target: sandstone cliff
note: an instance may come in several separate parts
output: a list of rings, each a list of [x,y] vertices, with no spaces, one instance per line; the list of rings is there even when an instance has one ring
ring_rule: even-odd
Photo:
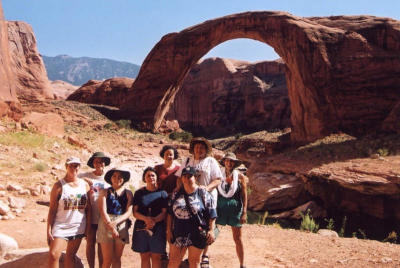
[[[53,98],[52,88],[48,79],[45,67],[37,48],[36,41],[33,31],[30,25],[24,22],[14,21],[8,21],[7,24],[8,30],[9,48],[13,70],[16,76],[16,91],[18,98],[30,100],[35,99]]]
[[[290,110],[284,73],[284,63],[277,61],[266,61],[252,64],[244,61],[216,58],[209,58],[194,66],[186,77],[181,89],[178,93],[171,108],[166,117],[168,119],[177,119],[181,127],[190,131],[197,135],[216,136],[241,132],[252,132],[262,129],[280,129],[290,126]]]

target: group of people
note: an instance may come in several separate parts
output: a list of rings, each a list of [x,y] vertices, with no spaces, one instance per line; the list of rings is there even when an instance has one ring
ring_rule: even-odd
[[[79,174],[81,163],[79,158],[71,157],[66,160],[66,175],[53,186],[50,197],[50,205],[47,224],[47,238],[49,246],[49,267],[57,267],[62,251],[66,245],[65,267],[74,267],[75,256],[83,237],[87,239],[86,255],[89,266],[94,268],[96,242],[98,246],[98,259],[100,267],[121,267],[121,258],[125,245],[129,243],[129,230],[132,223],[130,219],[131,213],[135,219],[132,237],[132,251],[140,253],[142,267],[161,267],[162,258],[168,259],[168,268],[179,267],[187,251],[189,267],[209,267],[208,247],[214,242],[219,232],[218,225],[231,225],[240,267],[244,267],[244,252],[241,231],[242,224],[246,222],[247,198],[247,178],[236,169],[240,162],[233,153],[227,153],[220,161],[222,168],[211,155],[212,147],[207,139],[199,137],[191,140],[189,150],[191,155],[183,160],[180,165],[175,161],[179,158],[178,151],[173,146],[165,145],[159,153],[165,162],[154,167],[146,167],[141,178],[146,185],[133,193],[123,185],[130,179],[130,172],[122,167],[113,168],[105,172],[105,167],[110,165],[111,159],[102,152],[95,152],[86,164],[95,170],[90,172]],[[165,252],[168,241],[169,253]]]

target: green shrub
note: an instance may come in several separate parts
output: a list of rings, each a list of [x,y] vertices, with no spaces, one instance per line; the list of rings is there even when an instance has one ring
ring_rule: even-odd
[[[342,222],[342,226],[338,234],[340,237],[344,237],[345,231],[346,226],[347,218],[345,215]]]
[[[48,167],[46,163],[40,162],[38,164],[37,162],[34,166],[34,169],[37,171],[42,172],[46,171]]]
[[[115,122],[118,127],[121,128],[130,129],[131,127],[131,120],[120,119],[122,120],[118,120]]]
[[[389,150],[385,148],[380,148],[382,149],[378,149],[377,152],[380,156],[384,157],[389,155]]]
[[[335,229],[334,228],[334,222],[333,218],[328,219],[330,220],[324,219],[324,220],[328,223],[326,227],[326,229],[331,230]]]
[[[396,243],[397,241],[397,233],[394,231],[393,231],[389,233],[388,236],[382,241],[385,242]]]
[[[309,211],[308,209],[305,216],[303,213],[300,213],[302,219],[300,227],[301,231],[302,230],[313,232],[317,232],[319,228],[319,226],[309,214],[310,213],[310,209]]]
[[[111,129],[113,126],[113,124],[109,122],[110,123],[107,123],[103,126],[105,130],[106,129]]]
[[[175,140],[181,141],[184,142],[190,142],[193,137],[191,133],[189,132],[183,131],[181,132],[172,132],[169,136],[170,139]]]
[[[364,230],[360,229],[358,229],[358,233],[359,232],[362,239],[367,239],[367,236]]]

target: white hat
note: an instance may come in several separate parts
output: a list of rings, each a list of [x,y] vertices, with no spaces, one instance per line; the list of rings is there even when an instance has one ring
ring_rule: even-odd
[[[81,160],[77,157],[72,156],[68,158],[67,157],[66,164],[66,165],[73,164],[73,163],[77,164],[81,164]]]

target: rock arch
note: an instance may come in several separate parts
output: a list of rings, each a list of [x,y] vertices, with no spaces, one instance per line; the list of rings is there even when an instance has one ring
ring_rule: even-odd
[[[391,19],[368,16],[350,16],[302,18],[283,12],[262,11],[241,13],[210,20],[179,32],[165,35],[155,46],[145,59],[138,76],[128,94],[121,110],[135,122],[155,131],[159,126],[170,106],[186,75],[193,65],[212,48],[226,41],[238,38],[250,38],[272,46],[285,62],[287,68],[286,77],[292,113],[291,117],[292,131],[291,137],[293,141],[309,141],[338,130],[356,134],[378,127],[400,99],[400,22]]]

